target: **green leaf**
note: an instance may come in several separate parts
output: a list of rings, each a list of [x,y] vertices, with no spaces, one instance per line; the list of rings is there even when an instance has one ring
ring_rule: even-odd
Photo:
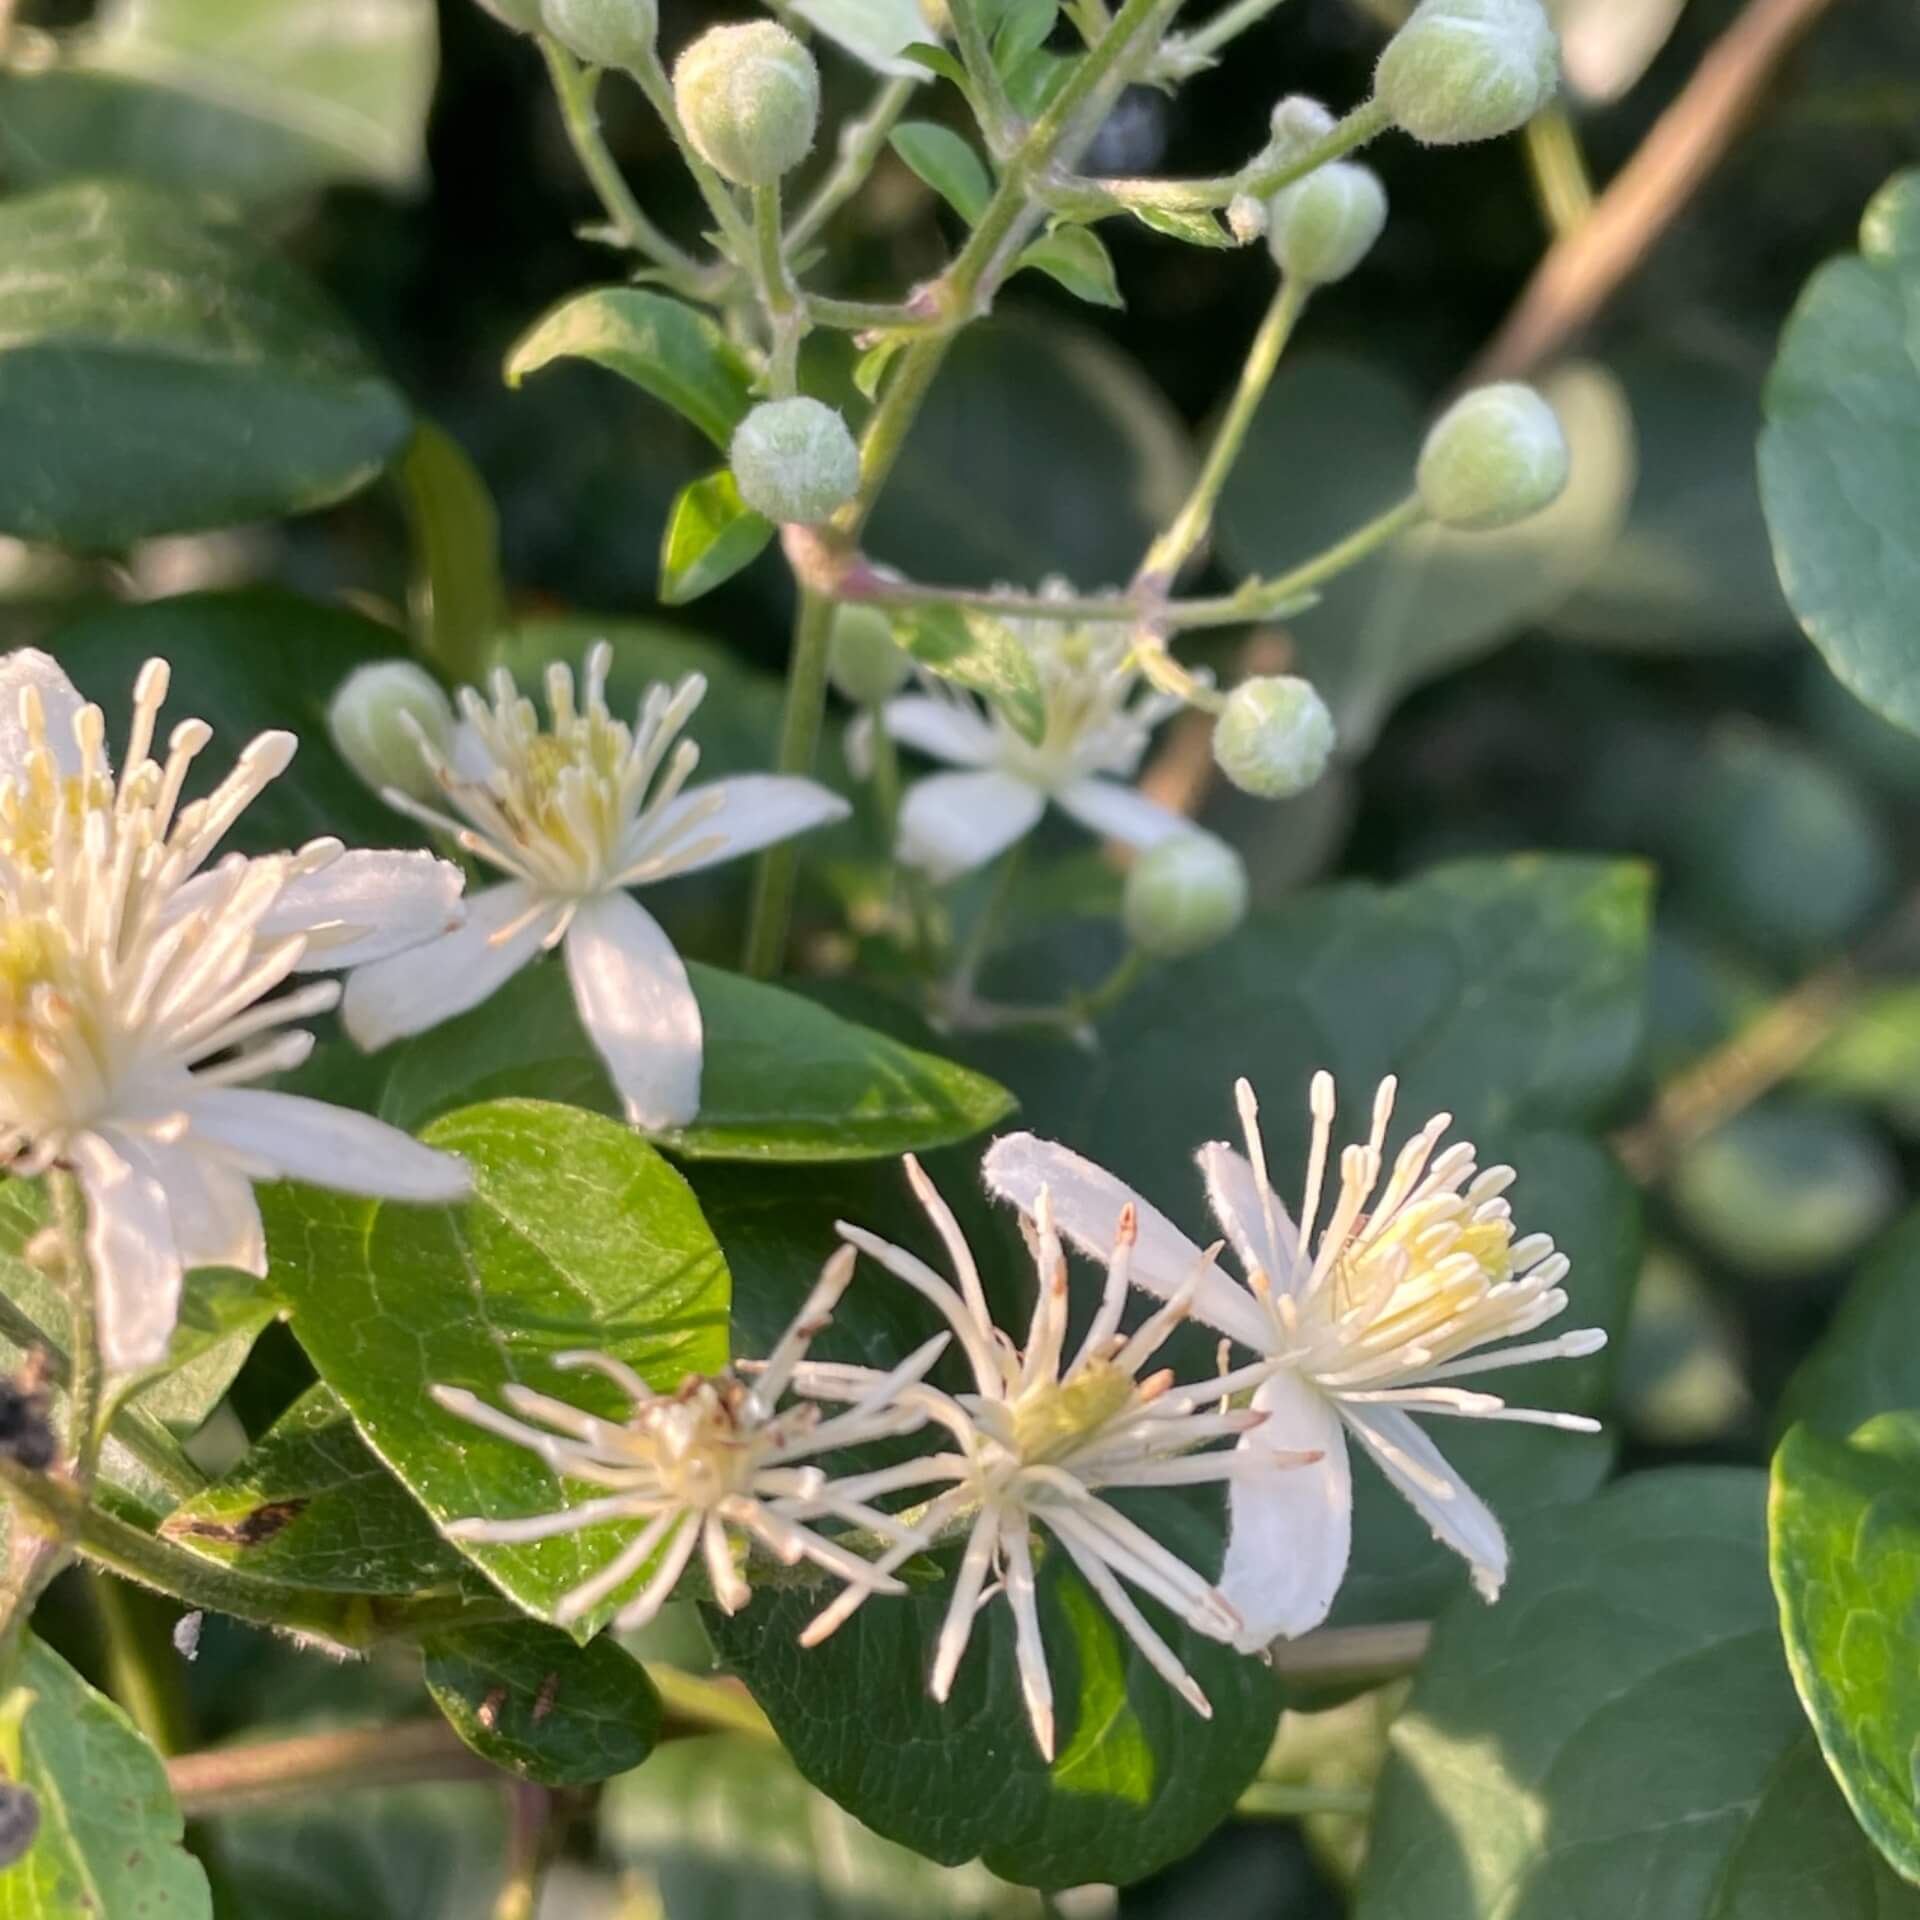
[[[148,657],[165,657],[174,669],[165,725],[191,715],[208,720],[214,739],[196,761],[185,791],[189,800],[209,791],[251,739],[266,728],[289,728],[301,741],[293,766],[254,800],[222,847],[252,853],[288,849],[322,835],[337,835],[353,846],[420,845],[420,830],[367,789],[336,752],[325,728],[328,698],[347,674],[365,663],[392,657],[404,647],[401,635],[360,615],[266,588],[234,592],[202,593],[84,613],[56,630],[47,644],[85,696],[103,705],[111,744],[124,739],[135,678]]]
[[[1904,1216],[1875,1248],[1848,1290],[1826,1332],[1792,1378],[1782,1399],[1782,1421],[1805,1421],[1832,1439],[1843,1440],[1874,1416],[1920,1406],[1920,1210]]]
[[[994,30],[991,51],[994,64],[1005,77],[1020,71],[1030,57],[1040,50],[1053,31],[1059,12],[1058,0],[1009,0]]]
[[[0,77],[0,154],[12,185],[32,188],[72,174],[114,175],[251,202],[279,200],[331,184],[358,183],[413,190],[424,178],[426,120],[438,61],[432,0],[367,0],[350,8],[325,0],[107,0],[85,35],[65,43],[60,61],[37,72],[20,65]]]
[[[660,599],[668,606],[684,605],[699,598],[751,564],[774,538],[774,524],[744,504],[731,470],[723,469],[688,483],[675,498],[664,533],[660,561]]]
[[[1872,1853],[1822,1769],[1783,1666],[1766,1580],[1762,1476],[1747,1470],[1675,1470],[1632,1477],[1593,1501],[1515,1528],[1513,1574],[1497,1606],[1464,1595],[1441,1619],[1407,1707],[1391,1729],[1354,1920],[1585,1920],[1636,1914],[1682,1920],[1910,1920],[1920,1905]]]
[[[1210,249],[1231,250],[1238,244],[1212,213],[1176,207],[1159,207],[1135,204],[1130,210],[1135,218],[1150,229],[1176,240]]]
[[[553,1354],[583,1348],[613,1353],[662,1390],[726,1364],[727,1271],[687,1185],[659,1155],[625,1128],[598,1116],[536,1101],[470,1106],[437,1122],[424,1137],[470,1161],[476,1195],[458,1210],[418,1209],[286,1186],[263,1194],[276,1275],[294,1306],[295,1333],[372,1448],[435,1519],[548,1512],[593,1494],[557,1478],[529,1452],[457,1419],[427,1397],[433,1384],[460,1386],[496,1403],[502,1386],[517,1380],[618,1417],[627,1407],[610,1382],[553,1368]],[[461,1550],[512,1600],[539,1617],[625,1543],[621,1528],[599,1528],[524,1547],[464,1543]],[[620,1605],[619,1592],[578,1626],[583,1640]]]
[[[1798,620],[1837,676],[1867,705],[1910,730],[1920,731],[1920,672],[1912,636],[1912,610],[1920,594],[1920,370],[1912,345],[1920,303],[1920,171],[1896,175],[1866,211],[1859,254],[1830,262],[1813,275],[1787,324],[1764,396],[1767,421],[1759,449],[1761,489],[1781,582]]]
[[[228,1474],[169,1514],[160,1534],[202,1558],[258,1576],[314,1590],[377,1594],[412,1594],[436,1588],[474,1588],[478,1579],[420,1506],[361,1439],[342,1403],[325,1385],[316,1384],[294,1402]]]
[[[956,58],[942,46],[916,41],[902,49],[901,58],[903,62],[950,81],[971,99],[969,83],[965,71]]]
[[[20,1734],[24,1784],[38,1802],[38,1832],[28,1853],[0,1873],[0,1920],[107,1920],[111,1917],[165,1913],[169,1920],[212,1920],[211,1898],[205,1872],[181,1844],[183,1827],[160,1760],[118,1707],[88,1686],[59,1656],[33,1639],[26,1640],[20,1683],[35,1695]]]
[[[1046,719],[1043,692],[1032,654],[1006,623],[982,613],[944,604],[907,608],[894,617],[895,635],[900,645],[931,674],[987,698],[1030,743],[1038,744],[1044,733]]]
[[[688,1158],[807,1162],[887,1157],[971,1138],[1007,1116],[1013,1105],[1005,1090],[968,1069],[900,1044],[777,987],[692,962],[687,969],[702,1011],[705,1040],[701,1111],[691,1126],[659,1137],[657,1144]],[[459,1104],[537,1091],[617,1118],[623,1108],[579,1023],[564,971],[558,964],[537,964],[525,970],[481,1007],[394,1048],[375,1111],[409,1130]]]
[[[598,1809],[599,1843],[622,1867],[651,1881],[673,1920],[741,1920],[750,1915],[780,1916],[780,1920],[879,1920],[911,1914],[917,1920],[1041,1920],[1040,1902],[978,1868],[944,1869],[870,1831],[805,1783],[775,1743],[730,1735],[678,1741],[660,1750],[646,1767],[609,1784]]]
[[[908,342],[909,337],[902,332],[886,333],[856,361],[851,378],[856,388],[869,401],[876,399],[888,366]]]
[[[376,369],[330,305],[291,265],[261,250],[238,227],[203,223],[191,203],[152,187],[123,181],[62,186],[7,201],[0,213],[0,532],[82,548],[114,548],[145,537],[228,525],[323,506],[366,485],[402,446],[412,427],[404,401]]]
[[[1113,262],[1103,242],[1088,227],[1065,225],[1056,227],[1026,247],[1016,259],[1011,273],[1030,268],[1043,272],[1077,298],[1090,303],[1114,309],[1124,308],[1125,302],[1118,289]]]
[[[895,128],[888,143],[915,175],[940,195],[970,226],[978,220],[992,194],[992,182],[984,162],[965,139],[936,123],[910,120]]]
[[[724,451],[752,402],[752,370],[712,318],[668,296],[627,288],[602,288],[575,295],[542,318],[511,350],[504,371],[510,387],[559,359],[584,358],[624,377],[678,412]]]
[[[455,439],[431,422],[422,421],[416,428],[398,473],[407,505],[412,551],[410,611],[426,655],[450,678],[477,685],[490,662],[492,648],[508,623],[506,593],[501,571],[498,515],[483,478]]]
[[[1920,1749],[1920,1683],[1912,1659],[1912,1626],[1920,1600],[1920,1414],[1906,1412],[1876,1417],[1843,1446],[1803,1426],[1792,1429],[1774,1457],[1769,1508],[1770,1562],[1789,1668],[1830,1767],[1861,1825],[1893,1868],[1909,1881],[1920,1881],[1920,1816],[1915,1805],[1914,1756]]]
[[[910,79],[922,77],[926,69],[914,56],[929,50],[920,44],[929,27],[918,0],[796,0],[790,11],[874,70]]]
[[[642,1666],[607,1636],[581,1648],[565,1633],[527,1621],[436,1634],[423,1643],[426,1686],[465,1744],[507,1773],[552,1787],[589,1785],[641,1765],[652,1750],[660,1724],[660,1700]]]

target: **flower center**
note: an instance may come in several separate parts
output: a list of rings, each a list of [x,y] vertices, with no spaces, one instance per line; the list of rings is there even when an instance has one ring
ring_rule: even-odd
[[[105,1083],[104,1037],[58,922],[10,914],[0,918],[0,1154],[83,1121]]]
[[[1092,1360],[1063,1381],[1041,1381],[1028,1389],[1011,1404],[1013,1444],[1023,1464],[1052,1464],[1067,1457],[1126,1409],[1137,1391],[1133,1376],[1104,1361]]]
[[[628,1451],[637,1463],[649,1466],[658,1477],[663,1496],[690,1507],[711,1509],[749,1486],[756,1458],[751,1434],[743,1429],[738,1416],[745,1389],[725,1376],[690,1380],[674,1398],[652,1402],[641,1408],[628,1428]]]

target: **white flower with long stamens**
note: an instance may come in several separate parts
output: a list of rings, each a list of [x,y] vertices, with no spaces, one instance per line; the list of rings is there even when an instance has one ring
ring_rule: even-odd
[[[632,729],[610,714],[604,695],[613,650],[603,641],[589,651],[579,704],[572,671],[558,662],[547,670],[548,727],[502,669],[495,677],[491,707],[469,688],[460,693],[462,720],[450,764],[422,738],[421,750],[456,818],[389,788],[388,804],[451,835],[463,849],[509,877],[470,899],[466,925],[439,940],[352,974],[342,1013],[349,1033],[368,1050],[427,1029],[481,1003],[542,951],[562,945],[579,1016],[636,1125],[655,1130],[687,1124],[699,1110],[703,1040],[701,1015],[683,964],[664,931],[628,890],[708,867],[846,816],[847,804],[823,786],[795,777],[756,774],[687,789],[700,749],[679,736],[706,691],[702,676],[648,688]]]
[[[1497,1598],[1508,1562],[1499,1522],[1410,1416],[1420,1414],[1508,1420],[1591,1433],[1598,1423],[1573,1414],[1512,1408],[1499,1398],[1455,1383],[1506,1366],[1595,1353],[1607,1336],[1593,1328],[1534,1343],[1480,1350],[1527,1334],[1564,1311],[1569,1263],[1544,1233],[1516,1238],[1506,1190],[1516,1176],[1504,1165],[1479,1171],[1469,1142],[1438,1149],[1451,1116],[1434,1116],[1388,1166],[1384,1148],[1397,1082],[1380,1084],[1368,1141],[1343,1149],[1332,1208],[1316,1239],[1336,1104],[1331,1076],[1321,1072],[1312,1081],[1313,1135],[1298,1225],[1270,1185],[1252,1089],[1243,1079],[1235,1088],[1248,1154],[1212,1142],[1197,1155],[1214,1215],[1243,1263],[1246,1289],[1211,1269],[1192,1300],[1193,1315],[1269,1361],[1251,1404],[1270,1416],[1241,1446],[1307,1448],[1322,1456],[1314,1471],[1233,1486],[1231,1535],[1221,1587],[1245,1619],[1244,1648],[1308,1630],[1328,1613],[1350,1551],[1351,1495],[1345,1433],[1354,1436],[1444,1543],[1466,1558],[1482,1596]],[[1186,1288],[1198,1249],[1112,1175],[1060,1146],[1021,1133],[995,1142],[983,1169],[992,1190],[1022,1208],[1049,1190],[1061,1228],[1076,1244],[1097,1249],[1129,1210],[1140,1224],[1133,1281],[1162,1298]]]
[[[949,1483],[913,1520],[924,1537],[965,1519],[969,1531],[929,1678],[934,1699],[946,1701],[984,1598],[1004,1591],[1014,1620],[1018,1671],[1035,1741],[1049,1760],[1054,1752],[1054,1708],[1036,1598],[1032,1529],[1049,1532],[1153,1668],[1204,1718],[1212,1714],[1206,1696],[1121,1584],[1123,1578],[1210,1638],[1233,1640],[1242,1623],[1213,1583],[1099,1495],[1104,1488],[1190,1486],[1308,1462],[1312,1457],[1196,1450],[1261,1425],[1260,1411],[1221,1411],[1220,1398],[1252,1384],[1260,1371],[1177,1388],[1170,1370],[1139,1375],[1182,1318],[1211,1269],[1211,1257],[1196,1249],[1174,1296],[1131,1335],[1120,1328],[1136,1249],[1132,1217],[1122,1209],[1109,1240],[1106,1286],[1093,1320],[1068,1361],[1068,1273],[1045,1191],[1038,1193],[1028,1234],[1040,1280],[1025,1350],[1017,1350],[992,1319],[976,1263],[955,1218],[912,1158],[907,1172],[949,1255],[958,1288],[911,1253],[843,1222],[842,1237],[931,1300],[949,1322],[970,1365],[976,1390],[950,1397],[926,1387],[904,1395],[952,1433],[958,1449],[913,1460],[841,1485],[864,1500],[912,1487]],[[851,1399],[874,1390],[867,1368],[818,1366],[801,1369],[796,1386],[829,1399]],[[811,1646],[835,1630],[866,1596],[851,1588],[818,1615],[801,1639]],[[889,1571],[915,1549],[909,1541],[881,1556],[876,1570]]]
[[[446,1203],[467,1191],[465,1164],[362,1114],[246,1084],[300,1063],[313,1042],[292,1024],[332,1007],[339,985],[321,981],[268,1000],[293,972],[383,956],[459,921],[459,872],[425,853],[348,853],[330,839],[282,855],[209,861],[219,841],[295,752],[292,734],[263,733],[211,794],[181,805],[184,781],[212,731],[198,719],[175,726],[163,761],[151,755],[170,672],[151,660],[139,675],[123,771],[116,781],[105,747],[105,722],[48,655],[27,649],[0,657],[0,1165],[27,1176],[70,1167],[84,1188],[101,1353],[116,1375],[158,1364],[167,1353],[185,1268],[220,1264],[262,1276],[267,1260],[252,1181],[288,1176],[385,1198]]]
[[[904,797],[899,824],[899,856],[942,882],[984,865],[1032,831],[1050,801],[1088,830],[1143,850],[1191,828],[1191,822],[1146,798],[1131,785],[1155,727],[1180,706],[1179,700],[1144,689],[1132,664],[1133,632],[1126,624],[1037,620],[1007,621],[1033,658],[1044,694],[1044,734],[1037,745],[1022,737],[1001,714],[932,681],[928,691],[892,699],[881,710],[882,724],[901,743],[965,771],[935,774],[917,781]]]
[[[830,1260],[801,1311],[749,1383],[734,1372],[689,1376],[673,1394],[657,1394],[625,1363],[599,1352],[561,1352],[552,1363],[563,1370],[593,1370],[611,1378],[634,1402],[628,1419],[608,1420],[517,1383],[502,1390],[507,1405],[543,1425],[531,1426],[462,1389],[437,1385],[431,1392],[442,1408],[534,1452],[559,1479],[609,1489],[603,1495],[532,1517],[464,1519],[445,1529],[454,1539],[497,1544],[527,1543],[623,1521],[644,1523],[604,1566],[564,1596],[553,1617],[565,1625],[591,1612],[659,1556],[650,1578],[614,1618],[621,1630],[642,1626],[656,1614],[699,1549],[714,1602],[732,1614],[751,1597],[735,1548],[757,1542],[785,1566],[808,1560],[864,1593],[904,1591],[899,1581],[810,1523],[824,1517],[863,1529],[909,1553],[923,1538],[808,1461],[833,1450],[911,1431],[927,1416],[903,1398],[947,1345],[944,1334],[926,1343],[890,1374],[873,1374],[845,1410],[825,1419],[811,1401],[778,1407],[811,1341],[824,1329],[853,1269],[854,1254],[844,1249]]]

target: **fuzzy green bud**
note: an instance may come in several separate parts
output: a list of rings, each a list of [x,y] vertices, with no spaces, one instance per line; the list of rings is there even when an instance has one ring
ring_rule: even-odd
[[[658,15],[656,0],[541,0],[540,9],[547,32],[582,61],[596,67],[631,70],[642,66],[651,54],[657,37]]]
[[[1245,863],[1233,848],[1211,834],[1197,830],[1173,836],[1142,854],[1128,871],[1123,898],[1123,923],[1132,942],[1143,951],[1158,958],[1176,958],[1213,946],[1236,930],[1245,917],[1250,897]]]
[[[1216,723],[1212,742],[1213,758],[1227,778],[1242,791],[1266,799],[1286,799],[1310,789],[1324,774],[1336,743],[1335,723],[1323,699],[1308,681],[1291,675],[1250,678],[1234,689]]]
[[[1423,505],[1436,522],[1459,531],[1487,532],[1511,525],[1547,508],[1562,494],[1569,478],[1570,455],[1561,425],[1551,406],[1535,389],[1523,383],[1499,383],[1468,392],[1435,423],[1426,439],[1417,467],[1417,487]]]
[[[828,672],[833,686],[848,702],[861,707],[878,706],[900,691],[912,674],[911,658],[894,639],[891,621],[878,608],[850,603],[836,608],[831,635]]]
[[[404,660],[379,661],[357,669],[340,685],[329,706],[326,725],[337,751],[360,779],[377,792],[392,788],[424,801],[433,797],[439,789],[420,747],[421,737],[443,758],[451,753],[455,722],[450,702],[438,683],[419,666]]]
[[[1352,163],[1334,162],[1275,194],[1269,204],[1268,246],[1277,264],[1288,277],[1313,285],[1331,284],[1349,276],[1371,251],[1385,225],[1388,207],[1385,189],[1371,169]]]
[[[1554,99],[1560,76],[1558,40],[1541,0],[1424,0],[1384,51],[1376,69],[1375,95],[1400,127],[1422,143],[1446,145],[1490,139],[1518,128]]]
[[[841,414],[815,399],[799,396],[756,405],[743,419],[731,442],[730,461],[740,495],[747,505],[777,523],[815,524],[827,519],[854,496],[859,480],[859,453]]]
[[[1273,109],[1270,117],[1271,149],[1278,157],[1289,158],[1307,152],[1329,136],[1337,125],[1335,115],[1321,103],[1303,93],[1285,96]]]
[[[710,28],[682,53],[673,72],[674,99],[688,138],[699,155],[729,181],[742,186],[769,186],[805,159],[814,144],[820,109],[819,72],[811,54],[792,33],[771,21]]]

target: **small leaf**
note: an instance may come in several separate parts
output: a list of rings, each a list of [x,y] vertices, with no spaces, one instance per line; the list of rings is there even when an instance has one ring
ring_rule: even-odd
[[[21,1731],[22,1783],[37,1801],[38,1825],[33,1843],[21,1859],[0,1871],[0,1920],[108,1920],[112,1917],[165,1913],[169,1920],[212,1920],[211,1894],[202,1865],[182,1845],[183,1824],[160,1760],[118,1706],[88,1686],[56,1653],[28,1638],[19,1683],[34,1694]]]
[[[1134,205],[1131,210],[1135,218],[1151,229],[1176,240],[1210,249],[1231,250],[1238,244],[1212,213],[1193,209]]]
[[[287,1186],[264,1190],[270,1247],[302,1344],[371,1447],[435,1519],[546,1513],[594,1496],[595,1490],[560,1480],[528,1451],[457,1418],[428,1397],[436,1383],[463,1388],[497,1404],[502,1387],[518,1380],[618,1419],[629,1409],[610,1381],[554,1368],[551,1356],[574,1349],[602,1350],[630,1364],[656,1389],[671,1390],[690,1372],[713,1372],[726,1363],[728,1277],[719,1250],[684,1180],[627,1127],[578,1110],[528,1100],[470,1107],[438,1121],[425,1138],[469,1160],[475,1197],[457,1210],[412,1208]],[[623,1546],[631,1530],[605,1526],[520,1547],[463,1542],[460,1549],[519,1606],[540,1617]],[[577,1625],[582,1640],[616,1611],[629,1585]]]
[[[1126,305],[1117,285],[1113,263],[1103,242],[1088,227],[1060,225],[1029,245],[1016,260],[1013,273],[1029,267],[1045,273],[1078,299],[1118,310]]]
[[[683,605],[704,595],[753,562],[772,540],[775,530],[771,522],[744,504],[730,470],[724,469],[686,484],[673,502],[663,540],[660,567],[660,598],[668,606]]]
[[[484,480],[457,441],[434,423],[422,420],[398,468],[407,507],[412,555],[409,607],[425,653],[451,679],[477,685],[490,662],[492,648],[507,624],[506,594],[501,571],[498,515]]]
[[[856,389],[870,401],[876,399],[887,368],[896,356],[909,342],[910,336],[900,332],[884,334],[855,364],[852,377]]]
[[[890,144],[905,164],[970,224],[976,223],[992,195],[992,182],[984,162],[965,139],[942,126],[921,120],[899,124],[890,136]]]
[[[639,1766],[652,1751],[660,1720],[660,1699],[642,1666],[608,1636],[581,1648],[566,1633],[531,1622],[515,1622],[434,1635],[422,1644],[427,1689],[463,1741],[483,1757],[513,1775],[551,1787],[591,1785]]]
[[[1920,1414],[1905,1412],[1878,1416],[1843,1446],[1802,1425],[1789,1433],[1774,1457],[1769,1508],[1770,1562],[1790,1670],[1827,1761],[1863,1828],[1893,1868],[1909,1881],[1920,1881],[1920,1811],[1916,1811],[1913,1763],[1920,1746],[1920,1686],[1912,1656],[1912,1628],[1920,1597]]]
[[[918,0],[796,0],[790,10],[874,70],[910,79],[921,77],[924,68],[912,58],[912,50],[927,30],[927,22]]]
[[[0,532],[82,548],[114,548],[145,537],[231,525],[326,505],[367,484],[403,445],[412,427],[406,407],[323,296],[291,265],[262,250],[237,226],[205,223],[193,202],[133,181],[75,183],[11,199],[0,207]]]
[[[981,694],[1001,710],[1024,738],[1037,745],[1044,733],[1046,719],[1042,689],[1031,654],[1006,624],[984,613],[942,605],[909,608],[895,617],[895,632],[900,645],[929,672],[953,684]]]
[[[965,71],[956,58],[943,47],[928,43],[915,43],[903,48],[901,58],[905,61],[950,81],[970,99],[971,95],[969,82]]]
[[[1042,48],[1053,31],[1059,12],[1058,0],[1011,0],[994,31],[991,50],[994,63],[1004,77],[1018,72],[1029,57]]]
[[[560,358],[584,358],[624,377],[674,409],[723,450],[752,403],[752,370],[713,319],[684,303],[659,294],[627,288],[599,288],[572,297],[543,317],[509,352],[504,376],[511,387]]]

